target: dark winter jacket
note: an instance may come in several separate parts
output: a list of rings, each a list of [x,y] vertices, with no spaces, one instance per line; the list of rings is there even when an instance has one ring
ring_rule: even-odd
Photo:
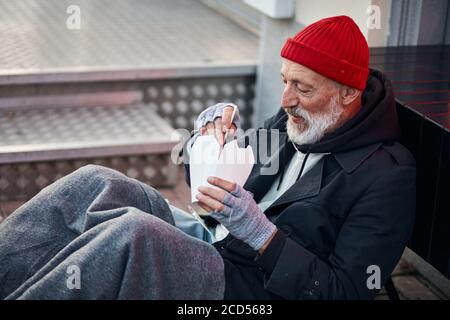
[[[315,144],[297,146],[305,153],[331,153],[325,156],[267,209],[265,213],[279,229],[265,252],[260,256],[246,244],[230,235],[214,244],[221,254],[225,262],[226,282],[225,299],[372,299],[390,275],[402,255],[413,226],[415,210],[415,162],[408,150],[398,143],[399,131],[392,86],[381,72],[371,70],[362,99],[362,107],[359,113],[344,125]],[[253,131],[242,141],[261,143],[275,134],[279,140],[279,147],[264,164],[259,158],[243,188],[253,193],[256,203],[264,196],[278,175],[282,175],[285,168],[296,151],[287,136],[286,127],[287,115],[281,108],[278,113],[266,121],[264,127]],[[279,161],[281,170],[272,175],[261,174],[261,169],[270,165],[274,161]],[[380,282],[376,280],[380,270]]]

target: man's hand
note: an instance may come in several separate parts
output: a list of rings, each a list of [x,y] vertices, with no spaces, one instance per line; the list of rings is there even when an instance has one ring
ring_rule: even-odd
[[[219,103],[209,107],[200,114],[196,122],[196,124],[200,131],[200,135],[215,135],[221,147],[225,143],[224,139],[226,131],[228,131],[227,137],[232,137],[235,133],[240,120],[238,111],[236,105],[227,103]]]
[[[200,194],[196,195],[200,205],[211,212],[211,216],[225,226],[232,235],[248,244],[255,250],[263,251],[267,246],[276,231],[276,226],[271,222],[268,219],[253,199],[253,194],[245,190],[240,186],[235,183],[216,177],[209,177],[208,182],[213,185],[218,187],[222,190],[204,186],[199,187]]]

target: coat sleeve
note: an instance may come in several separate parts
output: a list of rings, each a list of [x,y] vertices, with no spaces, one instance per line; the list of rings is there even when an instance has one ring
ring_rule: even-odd
[[[341,228],[333,251],[325,262],[317,256],[290,238],[286,238],[273,268],[265,277],[265,288],[278,296],[288,299],[373,299],[379,291],[377,287],[382,286],[389,277],[399,260],[408,241],[414,221],[415,207],[415,167],[399,166],[394,169],[388,174],[377,179],[354,205]],[[380,274],[379,286],[375,279],[377,272],[375,268],[379,268]]]

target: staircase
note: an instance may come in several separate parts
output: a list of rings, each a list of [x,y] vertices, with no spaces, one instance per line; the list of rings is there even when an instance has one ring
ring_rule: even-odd
[[[207,106],[222,101],[233,101],[239,105],[244,129],[250,127],[257,57],[258,39],[251,33],[195,0],[122,1],[113,6],[106,0],[78,1],[82,14],[81,29],[74,31],[65,29],[66,9],[70,2],[57,0],[26,0],[18,2],[4,2],[0,15],[0,114],[0,202],[26,201],[50,183],[80,167],[90,163],[108,166],[155,187],[173,187],[177,181],[177,167],[170,154],[181,138],[174,130],[180,128],[191,130],[198,114]]]

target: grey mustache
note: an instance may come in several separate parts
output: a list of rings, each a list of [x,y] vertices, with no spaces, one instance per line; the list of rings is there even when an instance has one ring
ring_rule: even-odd
[[[299,117],[300,115],[301,117],[301,113],[298,107],[290,107],[285,109],[287,113],[293,116]]]

